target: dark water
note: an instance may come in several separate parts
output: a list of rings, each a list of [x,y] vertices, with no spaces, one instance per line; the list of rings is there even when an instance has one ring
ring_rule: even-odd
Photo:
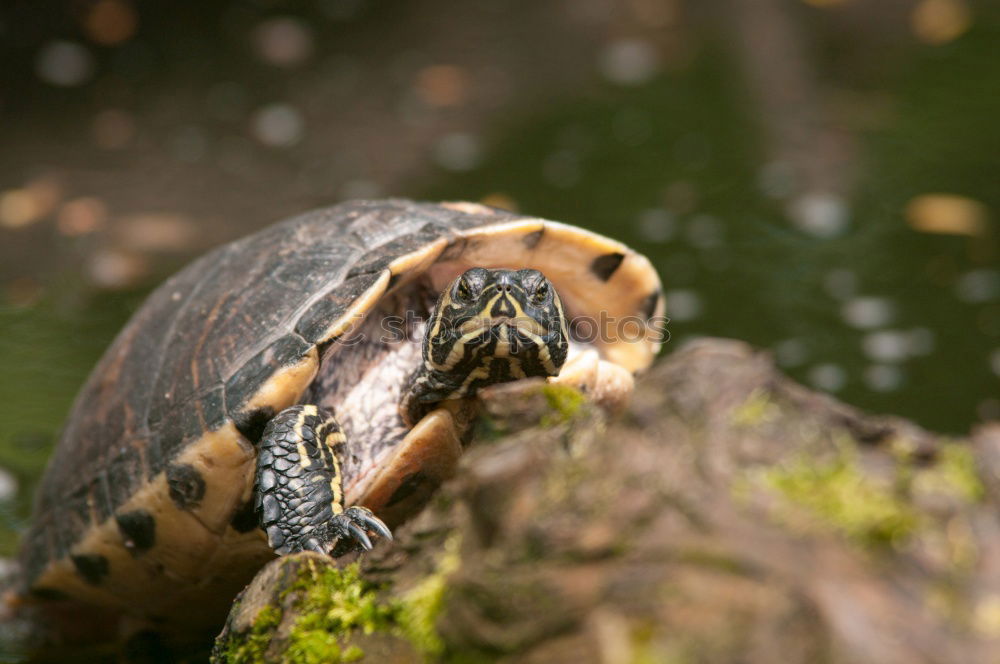
[[[501,192],[535,215],[570,220],[620,238],[653,258],[665,283],[673,344],[698,335],[732,336],[775,351],[779,361],[796,379],[835,391],[844,400],[869,410],[900,414],[939,431],[962,433],[982,417],[997,417],[1000,331],[1000,285],[996,234],[978,238],[915,232],[903,218],[907,201],[926,192],[948,191],[979,201],[990,211],[993,230],[1000,205],[1000,61],[987,56],[1000,38],[994,25],[975,31],[946,53],[919,55],[893,85],[896,122],[864,137],[862,152],[866,175],[848,209],[848,226],[833,238],[820,238],[794,227],[760,189],[761,171],[743,101],[725,75],[724,64],[707,59],[683,76],[665,77],[639,90],[612,94],[598,101],[573,101],[500,131],[495,150],[481,170],[430,187],[431,198],[476,197]],[[569,173],[552,173],[553,155],[565,155]]]
[[[836,221],[833,231],[817,234],[792,224],[771,192],[782,174],[764,166],[762,141],[732,57],[722,45],[704,47],[684,71],[658,74],[639,86],[604,86],[489,121],[475,164],[431,172],[399,193],[429,199],[467,199],[514,205],[522,212],[578,224],[618,238],[647,254],[659,269],[667,291],[672,346],[701,335],[732,336],[771,350],[791,375],[865,409],[902,415],[932,429],[961,434],[983,419],[1000,417],[1000,273],[997,268],[997,215],[1000,210],[1000,75],[1000,17],[983,15],[964,36],[943,47],[912,48],[881,86],[891,118],[858,131],[860,176],[849,199],[813,202]],[[32,488],[75,392],[100,353],[154,283],[155,277],[133,292],[97,291],[69,280],[30,305],[0,304],[0,464],[20,485],[13,497],[0,502],[0,554],[13,551],[14,533],[26,517]],[[985,231],[948,234],[920,232],[908,223],[903,211],[918,196],[933,193],[956,195],[985,213]]]

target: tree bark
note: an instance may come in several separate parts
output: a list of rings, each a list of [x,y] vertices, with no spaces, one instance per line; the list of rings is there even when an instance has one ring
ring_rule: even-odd
[[[795,384],[776,370],[769,356],[735,341],[706,340],[673,353],[640,380],[629,411],[611,422],[591,407],[541,387],[525,397],[491,399],[457,477],[445,485],[429,507],[361,561],[358,597],[344,601],[342,589],[318,595],[336,597],[319,612],[332,616],[359,597],[372,605],[370,622],[316,619],[316,592],[305,602],[300,591],[330,582],[315,570],[343,564],[311,556],[285,556],[264,569],[237,603],[217,644],[216,661],[274,661],[326,633],[337,646],[330,659],[377,661],[660,662],[842,662],[847,663],[998,662],[1000,652],[1000,427],[984,428],[969,440],[947,440],[899,418],[870,416]],[[251,635],[262,648],[261,660],[247,644]]]

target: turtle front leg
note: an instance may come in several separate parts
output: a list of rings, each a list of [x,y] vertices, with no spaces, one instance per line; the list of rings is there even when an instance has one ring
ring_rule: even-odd
[[[378,535],[391,540],[392,536],[385,524],[364,507],[354,506],[345,509],[341,471],[345,440],[339,425],[334,417],[311,404],[287,408],[270,420],[263,433],[257,460],[255,480],[255,508],[270,545],[280,555],[305,550],[337,555],[356,549],[370,550],[372,546],[369,535]]]

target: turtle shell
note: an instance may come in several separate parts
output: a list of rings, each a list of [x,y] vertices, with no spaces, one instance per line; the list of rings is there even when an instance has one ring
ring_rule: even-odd
[[[649,319],[663,311],[659,280],[647,259],[617,242],[577,228],[468,203],[426,204],[394,200],[352,202],[306,213],[219,248],[196,261],[157,288],[114,341],[81,390],[39,488],[31,527],[20,556],[30,592],[39,597],[67,597],[130,614],[138,605],[150,620],[181,612],[197,623],[200,612],[217,614],[217,596],[224,608],[252,571],[272,557],[249,509],[257,440],[264,422],[279,410],[297,403],[316,377],[325,348],[350,331],[382,298],[422,275],[438,285],[470,266],[540,269],[555,284],[570,316],[585,314]],[[659,346],[656,339],[593,339],[601,355],[634,372],[649,365]]]

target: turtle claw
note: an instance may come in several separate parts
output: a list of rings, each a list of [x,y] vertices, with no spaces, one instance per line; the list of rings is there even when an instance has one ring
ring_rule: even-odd
[[[381,537],[389,541],[393,540],[392,534],[388,527],[379,519],[370,514],[364,514],[359,517],[368,531],[372,531]]]
[[[351,535],[364,550],[367,551],[371,550],[373,546],[367,534],[359,527],[353,523],[348,523],[347,528]]]
[[[346,541],[353,541],[355,548],[365,551],[371,551],[373,545],[369,536],[369,532],[385,539],[392,540],[391,530],[367,508],[355,506],[348,509],[334,517],[330,524],[331,536],[342,541],[337,547],[339,550]]]

